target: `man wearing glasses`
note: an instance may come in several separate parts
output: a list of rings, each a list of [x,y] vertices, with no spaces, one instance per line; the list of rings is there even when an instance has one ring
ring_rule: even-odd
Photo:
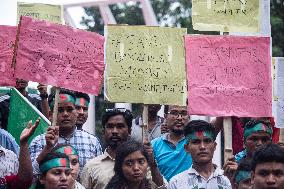
[[[155,139],[151,142],[153,148],[155,160],[156,160],[158,167],[161,173],[168,181],[174,176],[186,170],[191,166],[192,162],[191,156],[185,151],[184,146],[186,144],[186,140],[184,136],[184,129],[185,125],[189,122],[189,116],[187,112],[187,106],[178,106],[172,105],[174,106],[165,106],[165,118],[170,132],[163,135]]]

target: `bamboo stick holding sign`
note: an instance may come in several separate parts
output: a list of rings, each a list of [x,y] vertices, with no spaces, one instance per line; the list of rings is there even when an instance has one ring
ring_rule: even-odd
[[[224,131],[224,161],[226,161],[229,157],[233,155],[232,142],[232,120],[229,116],[229,118],[225,118],[223,119]]]
[[[231,117],[227,117],[223,119],[224,133],[224,163],[230,157],[233,155],[232,140],[232,130],[233,124],[232,126],[232,121]],[[223,32],[223,35],[229,35],[229,32]],[[226,26],[225,29],[227,29],[228,28]],[[229,30],[225,30],[227,31]]]
[[[52,126],[56,126],[57,120],[58,110],[59,98],[59,94],[60,90],[57,86],[55,90],[55,95],[54,104],[53,113]]]
[[[284,146],[284,128],[281,128],[280,130],[279,143],[283,144]]]
[[[144,103],[143,107],[142,122],[142,144],[145,140],[145,139],[149,140],[148,135],[148,105],[145,105]]]

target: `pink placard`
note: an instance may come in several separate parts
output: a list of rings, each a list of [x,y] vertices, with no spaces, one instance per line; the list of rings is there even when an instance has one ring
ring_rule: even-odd
[[[270,45],[270,38],[266,37],[248,37],[226,36],[191,36],[189,35],[185,37],[186,49],[187,76],[188,82],[188,98],[189,102],[188,109],[190,114],[218,116],[260,117],[270,117],[272,114],[272,92]]]
[[[14,26],[7,26],[1,25],[3,26],[0,26],[0,72],[0,86],[15,86],[16,82],[14,76],[14,68],[12,68],[12,62],[14,46],[16,38],[16,34],[17,28]]]
[[[29,17],[22,17],[20,25],[19,43],[17,52],[16,67],[16,76],[19,78],[65,88],[91,94],[98,95],[100,91],[102,83],[104,67],[104,37],[93,32],[89,32],[57,24],[53,24],[46,21],[34,20]]]

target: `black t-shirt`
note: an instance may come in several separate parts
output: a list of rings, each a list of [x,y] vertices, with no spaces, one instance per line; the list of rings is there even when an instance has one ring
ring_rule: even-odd
[[[0,96],[0,124],[3,129],[7,130],[8,122],[9,112],[10,100],[10,96],[9,94],[5,94],[5,95]],[[41,99],[39,95],[35,94],[28,94],[26,97],[38,110],[42,112]]]

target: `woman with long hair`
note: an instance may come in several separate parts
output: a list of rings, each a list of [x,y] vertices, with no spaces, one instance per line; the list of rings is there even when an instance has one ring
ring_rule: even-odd
[[[151,158],[148,151],[141,143],[134,141],[127,141],[118,147],[116,156],[115,161],[114,170],[115,174],[110,181],[106,187],[106,189],[152,189],[165,188],[162,180],[162,186],[158,186],[151,179],[147,178],[147,171],[150,165],[152,172],[152,166],[151,168],[152,163]],[[159,179],[161,180],[162,178],[160,175]],[[152,173],[153,177],[154,177],[153,171]]]

